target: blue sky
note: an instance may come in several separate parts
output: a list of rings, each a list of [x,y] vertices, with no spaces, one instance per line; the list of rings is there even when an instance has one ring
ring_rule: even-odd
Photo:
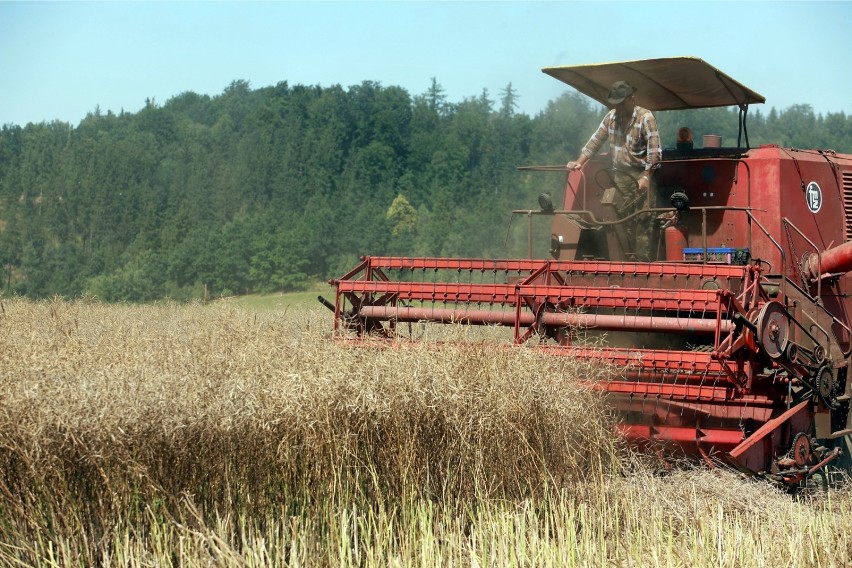
[[[534,116],[568,87],[540,72],[541,67],[684,55],[700,57],[768,98],[761,111],[804,103],[821,113],[842,111],[852,115],[852,1],[817,2],[588,2],[566,1],[530,2],[353,2],[16,2],[0,1],[0,125],[59,120],[75,125],[98,106],[102,112],[137,112],[149,97],[161,104],[186,91],[217,96],[234,80],[247,80],[254,89],[287,81],[291,84],[351,86],[367,80],[404,87],[412,96],[424,93],[435,76],[451,103],[479,95],[485,87],[494,100],[509,82],[520,96],[520,110]]]

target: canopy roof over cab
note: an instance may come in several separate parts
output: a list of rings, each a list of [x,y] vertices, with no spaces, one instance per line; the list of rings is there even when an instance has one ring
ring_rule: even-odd
[[[675,110],[765,103],[765,97],[753,91],[699,58],[686,56],[678,57],[573,66],[545,67],[541,71],[556,78],[604,105],[609,106],[606,100],[611,86],[616,81],[625,80],[637,89],[635,95],[637,105],[652,110]]]

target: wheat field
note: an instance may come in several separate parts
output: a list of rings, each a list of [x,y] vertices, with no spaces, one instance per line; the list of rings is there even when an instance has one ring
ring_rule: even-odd
[[[381,349],[358,349],[339,344],[330,337],[331,317],[325,310],[257,311],[232,304],[117,306],[84,300],[36,302],[6,297],[0,309],[0,566],[625,566],[844,566],[852,564],[849,524],[852,514],[852,492],[845,488],[796,500],[769,484],[727,471],[685,466],[661,473],[654,459],[639,455],[611,435],[614,420],[602,399],[579,386],[603,371],[566,358],[543,356],[528,348],[497,348],[486,332],[453,327],[443,348],[426,343]]]

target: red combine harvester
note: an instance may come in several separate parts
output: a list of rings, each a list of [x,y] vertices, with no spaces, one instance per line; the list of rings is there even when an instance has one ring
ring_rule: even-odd
[[[764,102],[764,98],[698,58],[685,57],[542,69],[546,73],[604,104],[611,83],[624,79],[636,87],[637,105],[656,111],[728,106],[740,108],[737,147],[723,147],[707,136],[703,148],[664,149],[662,166],[655,177],[657,203],[639,213],[624,217],[607,156],[595,158],[567,176],[562,209],[555,209],[545,193],[540,199],[541,210],[512,212],[529,218],[541,215],[552,217],[551,259],[474,259],[367,257],[353,270],[334,282],[335,332],[357,339],[402,337],[402,322],[457,323],[506,326],[513,330],[513,341],[570,357],[598,359],[617,364],[619,374],[593,386],[608,393],[623,417],[620,429],[630,440],[673,447],[712,465],[723,462],[794,487],[826,468],[849,468],[852,384],[848,377],[852,337],[850,326],[852,251],[852,156],[824,150],[800,150],[772,145],[749,148],[746,124],[747,105]],[[659,228],[651,237],[651,258],[638,258],[623,229],[638,215],[654,215]],[[567,171],[564,165],[520,168]]]

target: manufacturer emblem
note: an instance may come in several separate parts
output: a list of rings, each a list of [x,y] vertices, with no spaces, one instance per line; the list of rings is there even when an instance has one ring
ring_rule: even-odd
[[[810,182],[806,189],[806,199],[809,210],[813,213],[817,213],[820,211],[822,204],[822,195],[820,186],[815,182]]]

